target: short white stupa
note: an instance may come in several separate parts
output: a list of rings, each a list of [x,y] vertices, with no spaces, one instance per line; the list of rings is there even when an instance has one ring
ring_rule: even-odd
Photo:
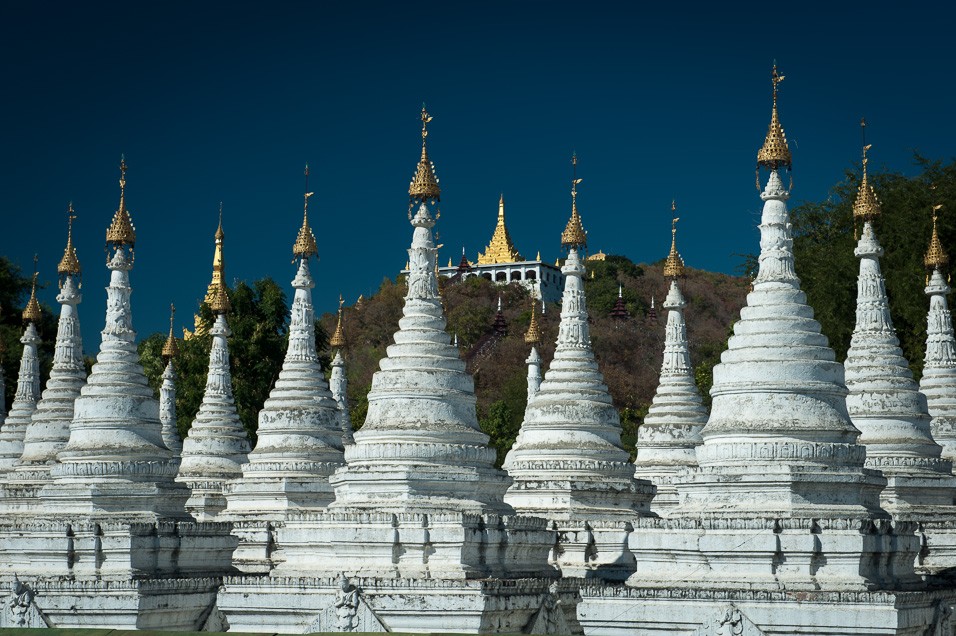
[[[661,307],[668,311],[662,365],[659,383],[647,415],[638,430],[636,447],[635,472],[637,477],[650,480],[657,488],[651,507],[654,512],[665,515],[678,503],[678,493],[674,481],[679,471],[697,465],[695,448],[703,442],[699,432],[706,423],[708,415],[695,381],[688,345],[687,332],[683,311],[687,304],[677,282],[685,273],[684,262],[676,248],[676,216],[672,224],[672,242],[670,251],[664,265],[664,275],[671,280],[669,291]]]
[[[40,339],[37,333],[36,324],[41,319],[41,312],[36,296],[36,288],[37,274],[35,270],[31,294],[22,316],[25,326],[20,342],[23,346],[15,396],[10,410],[0,431],[0,478],[7,474],[22,455],[24,444],[24,436],[35,412],[40,394],[40,379],[38,353],[37,349]]]
[[[532,297],[531,308],[531,317],[528,329],[524,338],[526,343],[532,347],[528,358],[524,361],[528,367],[527,378],[527,401],[530,402],[540,389],[542,379],[541,370],[541,358],[537,348],[541,341],[541,335],[536,313],[536,302]]]
[[[208,305],[216,319],[208,332],[212,337],[206,386],[200,408],[183,443],[181,464],[177,479],[190,487],[190,497],[186,504],[187,511],[199,521],[210,521],[225,509],[227,502],[223,492],[226,483],[241,476],[241,467],[247,460],[250,449],[248,438],[238,415],[233,395],[227,337],[231,336],[226,317],[231,308],[224,277],[222,211],[220,206],[220,222],[215,235],[216,243],[214,258],[214,282],[210,287],[212,295]]]
[[[347,394],[348,388],[348,383],[345,365],[345,361],[342,351],[346,344],[343,323],[343,310],[344,300],[340,294],[339,303],[337,326],[329,342],[329,346],[337,350],[332,361],[332,369],[329,382],[331,392],[338,409],[338,415],[342,432],[343,444],[354,444],[354,432],[352,426]]]
[[[334,498],[327,477],[344,464],[342,434],[337,406],[326,382],[316,348],[312,291],[315,285],[309,269],[309,259],[317,254],[316,241],[308,221],[308,203],[312,193],[306,191],[302,224],[293,248],[294,257],[299,260],[297,273],[291,284],[295,290],[291,311],[288,346],[278,379],[258,416],[257,443],[242,471],[242,478],[229,485],[226,490],[228,504],[227,515],[231,517],[279,520],[291,509],[318,510],[327,506]]]
[[[161,355],[165,365],[160,388],[160,419],[162,426],[162,435],[165,445],[178,456],[182,450],[182,441],[178,432],[176,405],[176,385],[177,377],[174,360],[178,353],[178,344],[173,332],[173,327],[175,308],[171,303],[170,308],[170,328],[168,336],[161,351]]]
[[[920,390],[926,396],[928,409],[931,416],[931,430],[933,438],[943,448],[942,457],[951,462],[956,458],[956,346],[951,313],[948,307],[947,295],[951,292],[948,279],[944,274],[948,272],[949,258],[939,238],[937,226],[937,214],[941,206],[937,204],[933,211],[933,229],[930,244],[924,260],[928,275],[925,292],[929,299],[929,309],[927,317],[927,334],[923,373],[920,383]]]
[[[69,442],[70,426],[74,413],[74,403],[86,381],[86,371],[83,359],[82,339],[77,306],[82,301],[81,286],[81,267],[72,240],[72,225],[75,217],[71,203],[68,212],[68,237],[64,254],[58,266],[60,290],[57,300],[61,306],[52,367],[48,381],[25,434],[23,451],[13,471],[8,474],[8,482],[22,489],[17,497],[24,506],[35,503],[39,488],[51,481],[51,469],[57,458],[57,453]]]
[[[860,442],[866,445],[866,466],[881,471],[889,483],[881,495],[883,507],[896,514],[918,513],[923,514],[944,512],[937,506],[948,506],[951,514],[956,492],[956,478],[951,473],[953,464],[942,457],[942,448],[933,440],[926,398],[919,390],[901,349],[892,323],[886,289],[879,262],[883,249],[877,239],[873,225],[880,212],[879,203],[867,177],[867,152],[870,146],[863,148],[863,174],[853,211],[855,221],[862,221],[863,229],[854,253],[860,260],[857,294],[856,324],[845,363],[847,388],[847,408],[854,424],[861,431]]]

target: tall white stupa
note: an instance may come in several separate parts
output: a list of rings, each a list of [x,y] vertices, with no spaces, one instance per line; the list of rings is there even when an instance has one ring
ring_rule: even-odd
[[[923,373],[920,383],[920,389],[927,399],[928,410],[931,417],[931,430],[933,438],[942,448],[943,459],[953,462],[956,457],[956,346],[951,313],[948,307],[947,296],[951,290],[949,283],[949,258],[940,240],[937,227],[938,213],[942,206],[936,204],[933,208],[933,230],[928,250],[924,258],[927,275],[925,292],[929,299],[929,310],[927,316],[927,334]]]
[[[708,415],[696,383],[690,357],[686,326],[683,311],[687,304],[677,282],[685,276],[684,262],[676,248],[676,224],[679,219],[675,216],[672,223],[672,244],[663,269],[664,277],[670,280],[669,291],[662,305],[668,312],[666,325],[663,359],[659,383],[647,415],[637,432],[635,476],[650,480],[657,488],[651,507],[654,512],[665,515],[679,502],[675,480],[680,470],[697,466],[695,449],[702,441],[700,431],[706,423]],[[676,205],[672,203],[672,212],[676,212]]]
[[[36,504],[39,488],[51,481],[51,469],[57,458],[57,453],[69,442],[70,426],[74,413],[74,405],[86,381],[86,371],[83,359],[82,338],[77,306],[82,302],[81,283],[81,267],[72,240],[72,225],[75,217],[72,202],[68,209],[68,236],[63,256],[57,267],[60,292],[56,298],[61,306],[51,373],[30,423],[25,432],[23,451],[14,468],[7,476],[12,489],[20,491],[12,494],[17,503],[16,508],[28,507]]]
[[[178,426],[176,406],[176,388],[177,374],[175,368],[175,359],[179,352],[178,344],[173,329],[175,310],[175,306],[170,304],[170,326],[168,335],[160,353],[165,365],[160,388],[160,419],[162,426],[162,435],[164,442],[169,449],[178,455],[182,450],[182,441],[178,431]]]
[[[39,338],[36,326],[41,317],[41,311],[36,296],[37,271],[35,258],[31,295],[22,314],[24,331],[20,341],[23,346],[15,396],[13,402],[0,431],[0,479],[10,472],[23,453],[25,433],[37,408],[37,402],[40,396],[40,377],[38,353]]]
[[[880,470],[889,483],[881,494],[882,507],[897,515],[946,513],[955,514],[956,482],[950,461],[942,458],[942,448],[933,440],[926,398],[919,390],[901,348],[892,322],[885,284],[879,261],[884,251],[876,237],[874,223],[881,213],[880,205],[868,180],[867,169],[869,144],[863,147],[863,174],[853,209],[854,222],[862,222],[863,228],[854,253],[860,260],[857,294],[856,323],[845,363],[847,388],[847,407],[854,425],[861,431],[860,442],[866,445],[866,466]]]
[[[139,517],[149,520],[185,517],[184,503],[188,492],[174,480],[179,465],[178,458],[164,445],[157,401],[140,364],[132,322],[130,272],[133,268],[136,234],[125,200],[126,166],[125,159],[121,164],[119,206],[106,233],[107,267],[111,272],[107,295],[106,319],[96,363],[74,403],[74,414],[69,429],[69,440],[57,455],[59,461],[50,469],[54,481],[41,489],[42,506],[63,514],[122,515],[127,519]]]
[[[627,537],[626,525],[632,518],[648,513],[653,487],[649,482],[634,480],[634,467],[626,450],[621,446],[619,417],[592,351],[583,279],[585,269],[581,256],[587,242],[577,204],[577,187],[581,180],[573,177],[571,193],[572,211],[561,241],[569,253],[561,272],[565,275],[561,317],[555,355],[536,393],[529,400],[518,436],[503,465],[514,481],[505,499],[519,513],[544,517],[552,521],[565,541],[553,555],[564,576],[588,576],[601,571],[603,576],[625,576],[631,565],[628,553],[620,551]]]
[[[200,408],[183,443],[181,454],[182,460],[177,479],[190,487],[190,497],[186,504],[187,511],[199,521],[211,521],[226,508],[227,502],[223,491],[227,482],[240,477],[242,464],[246,463],[250,448],[248,437],[238,415],[233,395],[228,344],[230,333],[226,316],[231,309],[224,277],[225,262],[223,251],[224,234],[222,226],[222,208],[220,204],[220,221],[215,235],[214,276],[211,286],[212,296],[207,305],[215,317],[214,322],[208,333],[212,337],[206,386]]]

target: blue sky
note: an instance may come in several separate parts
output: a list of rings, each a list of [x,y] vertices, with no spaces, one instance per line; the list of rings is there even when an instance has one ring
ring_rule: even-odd
[[[876,3],[844,8],[838,3],[573,3],[537,1],[464,3],[280,2],[254,4],[210,2],[70,3],[37,1],[0,4],[0,62],[2,69],[0,180],[0,252],[29,271],[34,251],[40,255],[42,299],[55,303],[55,267],[65,243],[67,202],[76,207],[75,241],[84,269],[84,302],[80,309],[87,351],[96,352],[105,304],[104,232],[117,205],[119,156],[125,152],[129,166],[127,199],[138,233],[136,266],[132,273],[134,324],[141,336],[166,328],[168,302],[176,302],[180,325],[188,323],[209,279],[219,200],[223,200],[228,281],[272,276],[285,286],[294,275],[290,250],[301,220],[304,163],[311,164],[312,218],[321,258],[314,268],[316,310],[331,312],[341,291],[350,303],[404,266],[411,230],[407,220],[407,188],[420,152],[418,112],[424,100],[433,116],[429,149],[442,185],[441,263],[484,249],[494,227],[499,192],[505,194],[510,230],[520,252],[554,260],[569,211],[570,154],[579,153],[580,207],[592,250],[623,254],[639,262],[660,259],[669,248],[670,200],[676,197],[681,217],[679,247],[689,266],[733,273],[741,253],[757,251],[759,204],[753,182],[754,161],[770,116],[770,67],[775,58],[788,79],[781,85],[780,115],[794,152],[794,202],[820,199],[859,159],[859,118],[866,115],[874,167],[913,172],[913,151],[949,162],[956,152],[954,56],[949,39],[954,10],[944,5]]]

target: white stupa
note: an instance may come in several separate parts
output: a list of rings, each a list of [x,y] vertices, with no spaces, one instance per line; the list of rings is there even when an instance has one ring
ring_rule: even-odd
[[[178,353],[178,344],[173,332],[173,324],[175,312],[175,308],[171,303],[170,308],[170,331],[161,351],[161,354],[165,365],[160,388],[160,419],[162,426],[162,435],[164,442],[168,449],[179,455],[182,450],[182,441],[178,432],[176,408],[176,385],[177,377],[174,360]]]
[[[569,251],[562,270],[565,280],[560,324],[554,357],[537,392],[529,400],[517,439],[505,458],[504,467],[514,481],[504,499],[520,513],[544,517],[554,522],[566,540],[554,558],[565,576],[586,576],[590,572],[621,569],[622,574],[629,567],[628,556],[620,551],[626,540],[625,523],[642,514],[649,514],[648,504],[654,490],[650,482],[634,480],[634,468],[627,451],[621,446],[619,417],[592,351],[583,283],[585,268],[578,252],[586,247],[586,237],[576,203],[578,178],[572,181],[572,212],[561,242]],[[614,576],[608,571],[603,576]]]
[[[354,433],[351,420],[347,394],[348,384],[344,358],[341,351],[346,345],[343,324],[343,308],[344,300],[340,294],[337,326],[329,342],[329,346],[337,350],[332,361],[332,369],[329,384],[331,393],[338,409],[338,415],[344,444],[354,444]]]
[[[344,464],[342,434],[337,407],[325,379],[316,348],[312,291],[314,284],[309,268],[309,259],[317,254],[316,242],[308,221],[308,202],[312,192],[306,192],[302,225],[292,252],[299,261],[297,275],[292,282],[295,292],[291,310],[288,346],[279,378],[259,414],[258,440],[249,460],[242,468],[242,478],[227,487],[227,516],[279,520],[290,510],[320,510],[332,502],[333,494],[328,481],[329,474]]]
[[[530,402],[540,389],[542,379],[541,370],[541,358],[537,348],[541,341],[541,335],[536,313],[536,302],[532,297],[531,310],[531,317],[528,329],[524,338],[526,343],[532,346],[528,358],[524,361],[528,367],[527,378],[527,401]]]
[[[883,250],[876,237],[873,223],[880,213],[880,206],[867,177],[867,145],[863,157],[863,175],[853,208],[854,220],[862,220],[863,228],[854,253],[860,260],[857,294],[856,324],[845,363],[848,394],[846,401],[851,420],[861,432],[860,442],[866,445],[866,466],[880,470],[889,483],[881,495],[882,506],[895,514],[942,513],[938,506],[948,506],[951,513],[956,512],[952,507],[956,493],[956,478],[951,473],[952,463],[942,458],[942,449],[932,438],[926,398],[919,390],[900,347],[892,322],[885,286],[879,263]]]
[[[126,519],[183,518],[187,491],[174,481],[179,461],[163,442],[157,401],[140,364],[132,322],[130,273],[133,263],[136,233],[125,203],[125,160],[121,165],[119,206],[106,233],[108,252],[107,268],[112,271],[107,293],[106,319],[97,360],[75,403],[68,442],[57,455],[59,462],[50,469],[54,481],[41,490],[41,505],[60,514],[121,515]]]
[[[695,381],[689,351],[686,326],[683,311],[687,304],[678,284],[678,279],[684,277],[684,263],[676,248],[676,216],[672,224],[672,245],[664,266],[664,276],[671,279],[669,291],[662,306],[668,310],[662,366],[659,383],[647,415],[638,430],[636,447],[635,476],[651,481],[657,488],[651,507],[654,512],[665,515],[678,503],[677,489],[674,483],[678,471],[697,465],[695,448],[702,443],[700,432],[706,423],[708,415]]]
[[[23,346],[15,396],[9,412],[0,431],[0,478],[4,477],[21,457],[24,445],[24,436],[35,412],[40,394],[40,379],[38,353],[37,349],[40,339],[37,333],[36,324],[41,319],[41,312],[36,296],[36,287],[37,273],[34,272],[31,295],[22,315],[25,326],[20,342]]]
[[[177,480],[190,486],[190,497],[186,504],[187,511],[199,521],[210,521],[225,509],[227,503],[223,490],[226,483],[241,476],[241,467],[247,460],[250,449],[248,438],[238,415],[233,395],[227,337],[231,336],[226,317],[231,308],[225,284],[224,271],[222,215],[220,206],[220,222],[215,235],[216,243],[214,258],[214,279],[211,285],[212,295],[208,305],[216,319],[208,333],[212,336],[206,387],[200,408],[183,443],[181,464]]]
[[[876,472],[863,469],[865,448],[856,441],[859,436],[846,411],[844,372],[806,301],[794,268],[793,243],[786,202],[790,195],[780,177],[780,168],[790,168],[791,157],[777,112],[776,87],[782,77],[774,71],[773,111],[767,137],[758,155],[758,164],[771,170],[761,197],[764,203],[760,226],[759,270],[720,363],[714,367],[711,412],[696,453],[700,469],[679,486],[681,513],[705,513],[710,516],[861,517],[879,513],[879,492],[884,483]]]
[[[930,302],[927,318],[927,334],[923,373],[920,383],[920,390],[926,396],[928,409],[931,416],[931,430],[933,438],[942,448],[942,458],[951,462],[956,458],[956,346],[951,313],[948,307],[947,295],[952,291],[944,274],[948,270],[949,258],[940,241],[937,228],[937,213],[941,206],[934,206],[932,238],[924,260],[928,274],[925,290]]]
[[[57,458],[57,453],[69,442],[70,426],[74,413],[74,404],[86,381],[86,371],[83,359],[82,338],[77,307],[82,300],[81,287],[81,268],[72,240],[73,208],[70,204],[68,237],[63,257],[58,265],[60,292],[57,299],[61,306],[52,367],[48,381],[25,434],[23,451],[13,470],[7,475],[11,486],[21,490],[13,497],[21,502],[18,508],[35,504],[39,488],[51,481],[51,469]]]

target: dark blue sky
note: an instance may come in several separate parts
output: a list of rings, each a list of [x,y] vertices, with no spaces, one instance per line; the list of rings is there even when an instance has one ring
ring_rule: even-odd
[[[340,291],[352,302],[404,266],[411,230],[407,220],[407,188],[420,152],[418,111],[424,100],[434,117],[428,142],[442,185],[441,262],[483,249],[494,227],[499,192],[505,193],[510,231],[522,253],[554,260],[569,211],[570,153],[579,154],[580,206],[592,249],[653,262],[668,249],[671,199],[677,197],[681,219],[679,246],[689,266],[732,273],[742,253],[756,251],[760,204],[753,185],[754,158],[769,123],[770,67],[775,57],[787,78],[781,87],[781,115],[795,158],[793,203],[819,199],[859,160],[859,116],[867,116],[874,167],[913,172],[912,151],[949,161],[956,152],[953,9],[922,3],[871,3],[843,9],[840,3],[673,3],[645,8],[642,3],[560,2],[403,3],[331,2],[216,3],[128,2],[124,4],[8,1],[0,5],[0,61],[4,86],[0,103],[0,251],[29,271],[33,252],[39,252],[44,301],[54,304],[56,264],[63,250],[67,201],[76,207],[75,242],[85,269],[82,313],[86,350],[96,352],[105,306],[104,232],[117,205],[119,155],[125,152],[129,166],[127,199],[139,234],[133,284],[134,324],[142,336],[166,327],[168,303],[174,300],[186,325],[209,280],[218,201],[224,201],[228,280],[272,276],[285,286],[294,274],[290,251],[301,217],[303,163],[311,164],[312,217],[321,259],[315,267],[317,310],[333,311]]]

